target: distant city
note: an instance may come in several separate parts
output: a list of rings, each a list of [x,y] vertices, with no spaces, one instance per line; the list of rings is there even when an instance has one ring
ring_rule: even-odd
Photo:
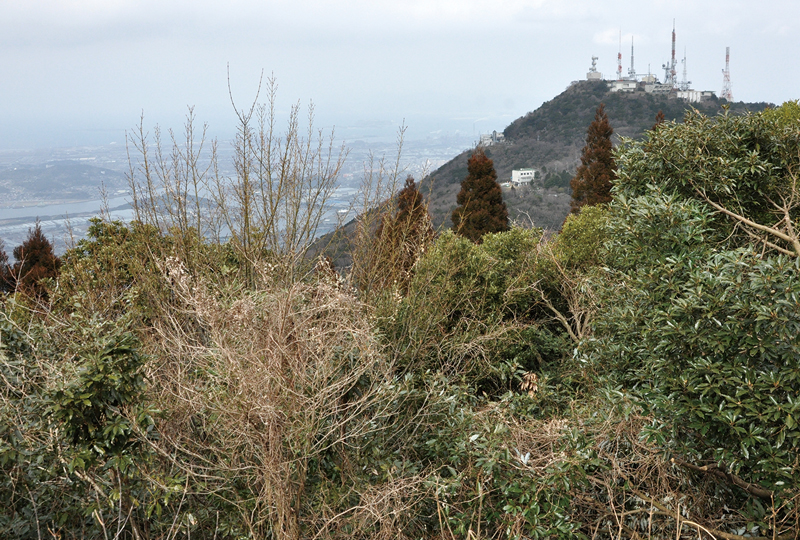
[[[43,230],[61,253],[85,235],[91,217],[103,214],[108,218],[126,221],[133,218],[127,179],[129,166],[125,145],[111,144],[102,146],[0,151],[0,236],[8,252],[25,239],[29,230],[39,218]],[[372,155],[373,168],[377,167],[381,158],[385,158],[386,166],[393,168],[397,158],[397,144],[387,140],[357,140],[347,144],[348,156],[340,176],[339,188],[330,206],[331,217],[323,222],[323,229],[333,227],[342,218],[349,218],[354,198],[360,187]],[[419,140],[406,140],[403,144],[400,162],[402,179],[409,174],[418,179],[439,167],[467,148],[474,147],[480,135],[456,133]],[[233,176],[232,146],[220,143],[219,155],[220,173],[224,176]],[[132,155],[135,164],[137,156]]]

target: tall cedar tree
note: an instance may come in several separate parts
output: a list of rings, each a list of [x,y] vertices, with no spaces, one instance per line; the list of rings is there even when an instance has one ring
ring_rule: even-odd
[[[409,175],[406,180],[404,188],[399,192],[397,199],[397,210],[393,217],[391,214],[386,215],[379,226],[376,235],[378,242],[380,265],[384,267],[378,271],[382,274],[381,285],[385,287],[396,282],[401,291],[405,291],[411,274],[411,270],[419,255],[435,236],[428,209],[413,177]]]
[[[611,202],[611,191],[612,183],[616,176],[616,165],[613,157],[611,137],[613,131],[604,110],[604,104],[601,103],[596,112],[595,118],[587,130],[586,144],[582,151],[581,164],[578,168],[575,176],[570,183],[572,190],[571,213],[578,213],[581,207],[588,205],[597,205]]]
[[[457,196],[458,207],[453,211],[452,218],[454,229],[457,233],[479,244],[484,234],[500,232],[509,230],[509,224],[508,211],[502,197],[502,192],[497,180],[497,176],[492,160],[485,155],[483,149],[478,147],[468,160],[468,174],[461,184],[461,189]]]
[[[52,245],[42,232],[40,223],[37,221],[34,229],[29,231],[27,239],[13,250],[13,255],[16,261],[11,269],[11,281],[18,290],[35,297],[41,298],[46,296],[46,291],[39,281],[45,278],[54,278],[58,276],[61,264],[60,259],[56,256]]]

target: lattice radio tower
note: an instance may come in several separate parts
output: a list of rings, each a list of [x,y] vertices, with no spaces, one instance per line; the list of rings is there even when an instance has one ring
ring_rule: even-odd
[[[672,42],[671,53],[671,60],[666,64],[662,65],[662,67],[665,71],[665,79],[664,84],[674,88],[677,84],[676,73],[676,52],[675,54],[676,43],[675,20],[673,20]]]
[[[729,64],[730,56],[730,47],[726,47],[726,57],[725,68],[723,71],[723,88],[720,97],[727,100],[732,103],[733,99],[731,85]]]

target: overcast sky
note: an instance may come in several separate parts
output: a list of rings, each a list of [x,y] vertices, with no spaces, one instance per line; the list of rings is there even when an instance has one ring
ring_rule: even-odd
[[[661,65],[669,59],[672,25],[675,18],[679,62],[686,49],[688,74],[694,89],[721,91],[726,46],[731,46],[731,75],[734,100],[780,102],[800,98],[800,2],[796,0],[491,0],[191,0],[0,0],[0,149],[120,143],[144,110],[146,126],[179,127],[188,104],[222,139],[231,135],[234,117],[228,95],[226,67],[229,63],[233,97],[242,106],[254,97],[261,71],[277,77],[279,110],[286,111],[295,100],[314,101],[319,126],[336,125],[340,138],[352,139],[395,126],[405,119],[413,139],[441,133],[501,131],[508,123],[562,92],[571,81],[585,78],[593,55],[599,57],[598,67],[608,79],[614,77],[621,30],[624,72],[629,67],[631,36],[635,39],[635,69],[641,74],[650,69],[662,79]]]

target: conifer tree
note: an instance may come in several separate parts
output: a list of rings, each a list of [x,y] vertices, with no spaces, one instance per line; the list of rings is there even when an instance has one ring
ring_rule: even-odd
[[[616,166],[612,151],[611,137],[613,130],[604,111],[604,104],[601,103],[596,112],[595,118],[587,130],[586,144],[582,151],[581,158],[581,164],[570,183],[572,189],[571,212],[577,214],[582,206],[604,204],[611,201],[611,191],[612,183],[616,176]]]
[[[392,221],[393,232],[402,238],[413,239],[430,239],[433,233],[433,229],[427,207],[414,179],[409,175],[406,180],[404,187],[398,194],[398,202],[397,213]]]
[[[383,269],[376,269],[381,277],[379,285],[383,288],[395,282],[403,292],[411,275],[411,270],[420,254],[433,238],[434,233],[427,205],[413,177],[409,175],[406,180],[404,188],[397,195],[397,213],[385,215],[378,228],[376,235],[379,264]]]
[[[483,149],[478,147],[468,160],[468,174],[461,183],[461,189],[457,196],[458,207],[453,211],[452,218],[454,229],[457,233],[477,243],[481,242],[481,237],[485,234],[506,231],[510,228],[507,208],[502,196],[502,192],[497,180],[497,176],[492,160],[486,156]]]
[[[46,292],[40,281],[45,278],[54,278],[58,276],[61,263],[60,259],[55,255],[53,246],[43,233],[38,220],[34,229],[30,230],[27,239],[13,250],[13,255],[16,261],[11,269],[11,278],[16,288],[32,296],[41,297],[45,296]]]

